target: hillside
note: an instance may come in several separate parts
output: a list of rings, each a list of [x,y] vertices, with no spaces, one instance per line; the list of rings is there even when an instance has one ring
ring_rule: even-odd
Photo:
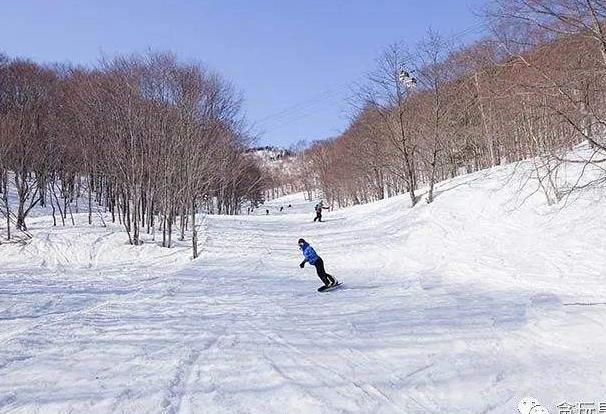
[[[267,147],[263,147],[251,148],[247,150],[247,153],[254,157],[264,169],[270,172],[287,173],[294,160],[294,155],[288,150],[269,146]]]
[[[438,184],[436,202],[412,207],[406,194],[371,204],[327,212],[324,223],[312,223],[314,205],[298,193],[266,203],[273,209],[291,204],[282,214],[239,216],[205,216],[201,230],[202,254],[198,260],[189,261],[187,248],[163,249],[147,238],[143,247],[128,246],[119,226],[86,226],[86,215],[76,215],[76,227],[50,228],[50,218],[42,213],[31,219],[30,229],[35,238],[27,245],[0,245],[0,413],[122,412],[127,413],[287,413],[514,413],[519,399],[532,394],[552,410],[563,401],[601,401],[606,375],[599,362],[605,359],[606,290],[604,283],[606,224],[606,201],[600,188],[579,192],[566,203],[550,207],[531,184],[519,191],[531,163],[524,162],[474,173]],[[345,284],[332,293],[316,293],[319,282],[312,268],[299,269],[298,237],[305,237],[325,260],[328,271]]]
[[[300,166],[299,161],[294,153],[289,150],[281,148],[267,146],[247,149],[247,153],[256,160],[262,171],[264,172],[266,189],[264,195],[265,199],[274,199],[283,195],[292,193],[297,191],[296,188],[300,188],[299,180],[300,170]],[[261,210],[265,211],[265,207]]]

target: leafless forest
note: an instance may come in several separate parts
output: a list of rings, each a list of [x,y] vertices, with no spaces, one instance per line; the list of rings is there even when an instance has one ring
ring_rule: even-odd
[[[588,142],[597,154],[587,162],[603,167],[605,144],[604,137],[606,109],[606,3],[600,0],[498,0],[484,11],[486,38],[459,48],[453,40],[430,31],[423,42],[413,47],[398,43],[388,47],[377,60],[375,69],[355,91],[354,104],[357,109],[349,126],[343,134],[329,141],[319,141],[301,154],[302,176],[297,179],[308,192],[319,187],[330,202],[340,206],[363,203],[402,193],[409,192],[413,205],[419,201],[418,188],[426,187],[426,202],[432,202],[435,196],[433,189],[436,182],[454,176],[532,157],[536,164],[535,177],[550,203],[556,203],[572,189],[559,187],[555,178],[558,164],[576,161],[566,159],[565,153],[581,142]],[[403,68],[418,80],[415,89],[405,85],[400,77]]]
[[[123,224],[131,244],[141,244],[141,232],[161,231],[162,246],[170,247],[176,228],[184,240],[186,229],[191,231],[193,257],[197,256],[196,212],[200,210],[222,214],[237,214],[243,201],[257,201],[261,193],[261,170],[244,152],[248,139],[241,113],[241,99],[231,86],[218,75],[195,65],[181,64],[168,53],[112,59],[93,69],[42,66],[29,61],[2,56],[0,62],[0,171],[2,194],[2,210],[8,240],[12,231],[27,232],[27,216],[36,205],[51,206],[55,225],[65,225],[73,220],[73,209],[87,210],[89,225],[100,208],[111,213],[111,220]],[[12,203],[8,196],[9,180],[14,180],[17,196]]]

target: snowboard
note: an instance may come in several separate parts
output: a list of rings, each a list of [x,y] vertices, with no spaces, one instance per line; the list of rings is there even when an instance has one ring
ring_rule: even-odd
[[[341,286],[343,284],[340,282],[336,282],[338,283],[333,286],[328,287],[326,286],[322,286],[317,289],[319,293],[320,292],[325,292],[333,290]]]

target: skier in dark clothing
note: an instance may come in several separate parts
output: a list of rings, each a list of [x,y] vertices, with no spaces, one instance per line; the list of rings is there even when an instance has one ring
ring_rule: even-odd
[[[329,209],[329,207],[324,207],[322,199],[315,207],[316,216],[313,221],[315,222],[317,221],[322,222],[322,210],[325,209]]]
[[[325,271],[323,259],[317,255],[316,251],[302,238],[298,240],[298,244],[305,258],[303,262],[300,265],[301,268],[304,268],[306,262],[310,263],[311,265],[315,266],[318,276],[322,281],[326,287],[336,286],[337,282],[336,279]]]

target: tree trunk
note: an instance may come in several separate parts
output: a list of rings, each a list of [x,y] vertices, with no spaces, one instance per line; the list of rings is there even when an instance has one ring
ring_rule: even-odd
[[[6,212],[7,234],[7,239],[10,240],[11,238],[10,212],[10,208],[8,198],[8,171],[4,170],[2,179],[3,191],[3,197],[5,205]]]
[[[89,174],[88,191],[88,224],[92,226],[92,192],[93,176]]]
[[[191,211],[192,238],[192,254],[194,260],[198,257],[198,236],[196,226],[196,207],[195,198],[192,198]]]

